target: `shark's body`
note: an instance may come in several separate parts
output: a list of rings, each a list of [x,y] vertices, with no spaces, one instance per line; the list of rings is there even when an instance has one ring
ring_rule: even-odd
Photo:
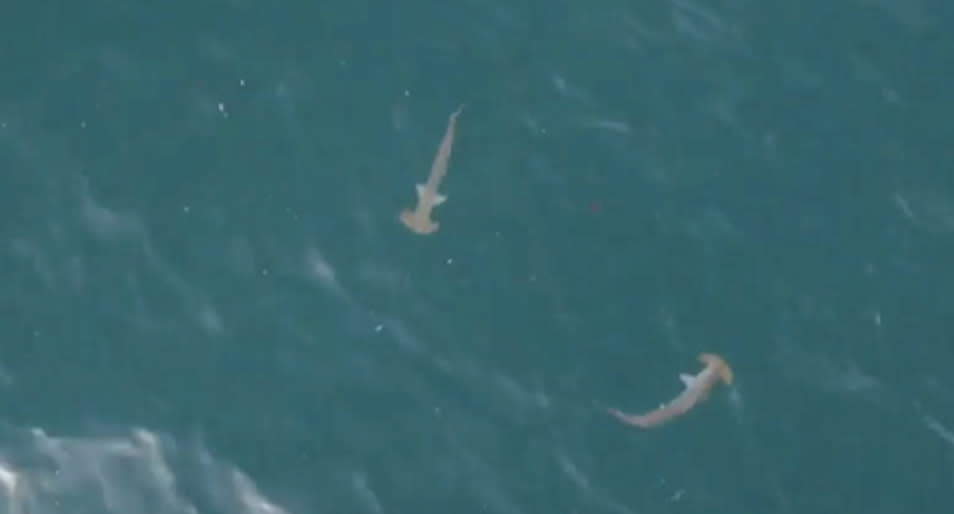
[[[669,403],[647,413],[632,415],[623,413],[616,409],[609,409],[610,413],[625,423],[644,428],[648,428],[660,425],[688,411],[699,402],[707,398],[713,387],[720,381],[731,384],[733,377],[732,371],[728,364],[719,356],[712,354],[701,354],[698,359],[705,364],[705,368],[695,375],[680,374],[680,379],[686,388],[678,396]]]
[[[446,175],[453,144],[457,116],[461,113],[463,105],[450,115],[447,128],[431,166],[430,175],[425,183],[415,185],[418,199],[415,210],[404,209],[400,214],[400,220],[413,232],[423,235],[431,234],[439,229],[439,223],[432,220],[431,215],[433,208],[445,202],[447,197],[438,192],[438,188],[442,180]]]

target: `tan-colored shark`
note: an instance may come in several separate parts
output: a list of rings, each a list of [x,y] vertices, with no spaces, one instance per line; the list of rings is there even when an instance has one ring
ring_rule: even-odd
[[[425,184],[417,184],[416,189],[418,200],[415,210],[404,209],[400,214],[400,221],[416,234],[426,235],[438,231],[439,223],[431,220],[431,212],[433,208],[445,202],[448,198],[438,192],[438,188],[447,171],[448,164],[451,154],[457,117],[465,107],[462,105],[450,115],[446,130],[432,164],[430,174]]]
[[[704,353],[699,356],[699,361],[705,364],[705,368],[695,375],[681,374],[679,376],[685,387],[682,393],[669,403],[647,413],[635,415],[625,414],[616,409],[608,409],[608,412],[625,423],[643,428],[654,427],[665,423],[689,410],[699,402],[707,398],[714,386],[720,381],[730,385],[733,379],[733,373],[729,365],[718,355]]]

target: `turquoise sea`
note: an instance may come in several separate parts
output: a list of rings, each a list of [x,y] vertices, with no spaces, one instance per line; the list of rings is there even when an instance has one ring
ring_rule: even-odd
[[[954,511],[954,96],[954,5],[936,0],[852,0],[424,1],[90,0],[86,2],[42,1],[8,4],[0,26],[0,514],[625,513],[944,514]],[[605,409],[649,410],[679,394],[679,373],[696,373],[703,352],[722,355],[736,378],[673,423],[650,430],[624,426]],[[415,184],[424,182],[450,113],[465,103],[443,192],[449,199],[433,211],[441,230],[425,237],[406,230],[396,214],[415,203]]]

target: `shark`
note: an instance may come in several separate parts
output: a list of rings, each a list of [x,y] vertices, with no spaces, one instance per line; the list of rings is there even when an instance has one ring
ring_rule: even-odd
[[[431,219],[431,213],[434,207],[442,204],[447,200],[447,196],[438,192],[438,188],[441,182],[446,175],[454,140],[457,116],[462,112],[464,105],[460,105],[457,110],[450,114],[446,130],[433,161],[428,179],[425,183],[416,185],[417,205],[413,210],[405,209],[401,211],[399,217],[400,221],[412,231],[421,235],[427,235],[436,232],[439,228],[439,223]]]
[[[607,409],[609,413],[624,423],[642,428],[649,428],[661,425],[687,412],[698,403],[708,397],[712,389],[720,382],[731,385],[733,378],[733,373],[730,366],[720,356],[709,353],[703,353],[697,358],[706,366],[695,375],[683,373],[678,375],[684,386],[684,390],[675,398],[667,404],[663,404],[658,408],[643,414],[626,414],[614,408]]]

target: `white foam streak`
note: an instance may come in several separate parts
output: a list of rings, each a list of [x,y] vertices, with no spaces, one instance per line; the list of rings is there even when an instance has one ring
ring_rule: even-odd
[[[240,514],[289,514],[260,493],[253,480],[241,471],[212,457],[207,451],[199,449],[197,455],[177,455],[174,441],[143,429],[137,429],[125,434],[87,437],[51,437],[43,429],[14,430],[17,436],[6,439],[16,441],[0,446],[0,511],[12,514],[39,514],[69,512],[74,514],[95,513],[112,514],[196,514],[200,511],[193,503],[197,489],[203,507],[210,506],[216,511]],[[183,463],[198,463],[200,484],[189,484],[190,497],[181,492],[181,471],[173,462],[180,463],[180,456]]]

